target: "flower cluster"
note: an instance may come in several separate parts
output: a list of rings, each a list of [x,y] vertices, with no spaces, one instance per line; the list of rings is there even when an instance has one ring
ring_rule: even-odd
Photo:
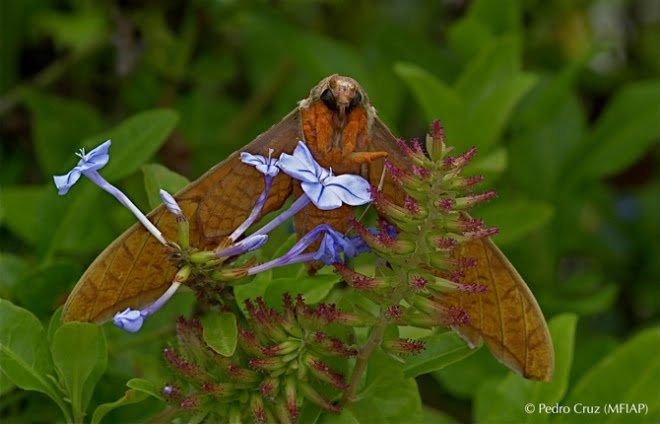
[[[344,204],[355,206],[362,205],[372,200],[369,183],[362,177],[355,175],[336,175],[318,164],[305,144],[299,142],[292,155],[284,153],[277,159],[272,158],[272,148],[266,157],[243,152],[241,156],[243,163],[254,167],[264,175],[265,189],[260,195],[247,219],[214,250],[201,251],[189,246],[189,228],[188,221],[173,196],[161,189],[160,195],[166,208],[175,216],[178,227],[178,243],[165,240],[162,234],[130,200],[126,195],[103,178],[98,171],[108,163],[111,141],[109,140],[87,154],[81,149],[79,163],[68,174],[53,177],[60,195],[65,195],[83,174],[100,187],[114,196],[131,211],[151,234],[171,250],[170,259],[178,270],[169,289],[151,305],[141,310],[127,309],[116,314],[113,321],[116,326],[130,332],[137,332],[142,326],[145,319],[165,304],[182,284],[186,284],[203,297],[221,303],[223,298],[232,296],[224,289],[237,280],[273,268],[303,262],[320,261],[328,265],[344,262],[342,254],[349,259],[368,249],[358,238],[348,237],[326,224],[319,225],[304,236],[283,256],[262,264],[249,261],[240,266],[226,266],[227,259],[258,249],[267,242],[269,232],[289,219],[311,203],[321,210],[330,210],[338,208]],[[289,208],[263,227],[249,236],[240,239],[256,220],[265,205],[274,177],[281,171],[301,181],[303,193]],[[315,252],[309,252],[310,247],[321,237],[320,247]]]
[[[210,422],[293,422],[297,418],[304,398],[328,411],[339,412],[335,394],[347,388],[347,382],[341,371],[347,367],[347,359],[358,354],[357,349],[340,338],[338,330],[346,326],[368,326],[373,324],[373,317],[339,311],[334,305],[320,304],[315,307],[307,306],[299,295],[295,300],[285,293],[283,311],[279,312],[265,304],[261,298],[246,302],[248,318],[238,325],[238,347],[231,357],[222,356],[206,345],[202,335],[203,329],[198,321],[179,318],[177,325],[178,348],[167,348],[163,351],[166,361],[177,377],[177,381],[165,384],[162,393],[169,403],[186,414],[203,417]]]
[[[406,195],[404,200],[397,203],[379,191],[372,191],[375,205],[380,214],[397,227],[394,232],[391,225],[382,220],[377,232],[366,228],[356,220],[351,223],[353,229],[376,254],[387,260],[388,266],[381,268],[375,277],[360,274],[339,263],[334,264],[336,270],[350,286],[365,293],[378,303],[385,306],[384,315],[390,323],[428,328],[440,326],[453,326],[467,323],[470,319],[466,312],[449,301],[453,292],[481,292],[487,288],[465,278],[465,270],[476,265],[474,259],[458,258],[454,253],[459,244],[496,234],[498,229],[484,227],[483,221],[471,218],[466,212],[469,208],[495,196],[493,191],[477,194],[470,192],[470,188],[481,181],[482,177],[463,177],[462,172],[476,152],[475,147],[459,157],[449,156],[451,149],[445,145],[442,126],[436,120],[426,140],[426,153],[418,139],[409,143],[399,140],[400,149],[409,162],[409,168],[403,169],[390,162],[385,162],[388,172]],[[406,306],[399,303],[406,300]]]

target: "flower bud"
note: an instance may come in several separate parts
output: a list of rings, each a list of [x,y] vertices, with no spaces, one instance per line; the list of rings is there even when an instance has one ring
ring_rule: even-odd
[[[318,406],[330,412],[339,413],[342,409],[337,405],[333,404],[333,403],[326,399],[321,395],[312,387],[307,383],[300,381],[298,384],[298,388],[303,395],[307,399]]]
[[[444,130],[439,120],[435,120],[432,124],[431,129],[431,134],[427,135],[426,140],[426,146],[430,156],[433,161],[437,161],[441,159],[445,155],[448,150],[445,144]]]
[[[458,210],[463,210],[468,209],[474,206],[492,198],[495,197],[496,193],[495,191],[490,191],[479,194],[471,194],[465,197],[459,198],[454,199],[454,208]]]
[[[284,386],[284,390],[286,398],[287,406],[289,413],[290,417],[294,420],[298,417],[297,396],[297,387],[296,380],[290,376],[285,379]]]
[[[279,388],[280,382],[278,378],[269,377],[262,382],[259,387],[259,390],[262,396],[267,399],[273,400],[277,394]]]
[[[398,139],[397,142],[399,148],[404,155],[411,159],[412,162],[420,166],[424,166],[427,165],[428,159],[425,155],[423,150],[418,140],[417,139],[413,139],[410,145],[402,139]]]
[[[292,419],[290,415],[287,407],[287,403],[282,399],[278,399],[275,403],[275,411],[278,421],[278,423],[283,424],[292,424]]]
[[[257,382],[262,377],[256,372],[248,369],[242,368],[235,364],[230,364],[226,370],[231,379],[239,383],[248,384]]]
[[[389,283],[385,278],[379,277],[369,277],[351,270],[343,264],[332,264],[335,268],[336,273],[340,275],[347,284],[358,290],[376,290],[389,287]]]
[[[334,371],[325,363],[310,353],[304,355],[303,360],[313,375],[317,378],[336,387],[341,390],[347,389],[348,385],[344,382],[344,378],[341,374]]]
[[[425,342],[411,339],[393,339],[391,340],[387,340],[382,343],[383,349],[393,354],[402,356],[407,355],[415,355],[420,353],[425,347]]]
[[[202,264],[215,259],[215,253],[211,251],[198,251],[190,254],[188,258],[189,262],[195,264]]]
[[[231,396],[235,393],[235,386],[230,383],[204,383],[201,388],[206,392],[212,395],[217,398],[227,398]]]
[[[270,357],[266,358],[253,358],[248,361],[249,365],[255,368],[266,371],[277,371],[285,366],[285,362],[279,357]]]
[[[264,403],[262,397],[258,395],[253,395],[250,399],[250,408],[254,417],[256,422],[260,424],[267,422],[267,415]]]
[[[298,352],[302,346],[300,340],[288,340],[279,344],[262,348],[262,353],[267,356],[272,356],[276,355],[281,356],[289,354],[294,352]]]

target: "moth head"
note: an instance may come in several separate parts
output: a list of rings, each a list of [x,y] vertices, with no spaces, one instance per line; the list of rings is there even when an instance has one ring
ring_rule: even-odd
[[[368,99],[362,87],[352,78],[334,74],[324,79],[315,87],[311,91],[309,97],[301,102],[301,106],[306,108],[317,101],[322,101],[328,109],[342,116],[349,112],[356,107],[368,105]]]

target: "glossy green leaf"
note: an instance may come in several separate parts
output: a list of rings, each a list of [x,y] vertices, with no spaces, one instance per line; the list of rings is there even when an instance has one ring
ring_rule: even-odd
[[[492,378],[501,379],[507,372],[507,368],[494,358],[488,349],[478,349],[475,353],[456,363],[450,366],[434,372],[431,374],[449,393],[458,398],[473,398],[482,383]]]
[[[475,215],[484,220],[488,227],[495,227],[499,229],[499,234],[493,238],[498,245],[505,245],[514,243],[520,240],[529,234],[540,229],[547,224],[548,224],[554,213],[554,209],[551,204],[543,202],[519,199],[507,202],[500,201],[491,203],[483,208],[475,211]]]
[[[145,393],[159,400],[163,401],[163,398],[161,394],[159,389],[155,386],[153,382],[139,378],[135,378],[130,380],[126,383],[127,387],[128,387],[137,391]]]
[[[51,175],[62,175],[69,171],[80,160],[75,155],[81,147],[81,140],[103,129],[103,124],[100,116],[93,106],[76,100],[44,94],[36,91],[28,91],[24,95],[28,108],[32,114],[33,130],[33,138],[38,160],[43,173],[51,180]],[[74,121],[76,125],[71,125]]]
[[[580,160],[583,171],[587,176],[596,178],[611,175],[623,169],[641,158],[657,141],[660,136],[660,123],[658,119],[660,115],[660,80],[630,83],[620,90],[609,103],[590,135],[587,144],[590,148],[589,152],[584,152]]]
[[[187,178],[159,164],[148,164],[141,167],[144,175],[144,184],[150,206],[152,209],[162,204],[162,201],[159,194],[160,188],[173,195],[190,183]]]
[[[84,412],[90,399],[96,384],[105,371],[107,364],[107,357],[105,337],[101,328],[93,324],[77,322],[62,324],[54,333],[51,347],[54,363],[60,380],[63,385],[72,404],[74,415],[81,416]]]
[[[478,349],[472,349],[454,332],[449,331],[442,333],[419,339],[425,343],[425,349],[416,355],[405,358],[404,377],[408,378],[417,376],[434,371],[440,370],[473,354]]]
[[[98,406],[94,412],[91,421],[92,424],[99,424],[106,414],[115,409],[124,406],[141,402],[149,397],[147,393],[129,388],[125,393],[123,397],[113,402],[105,403]]]
[[[41,392],[47,395],[57,403],[63,411],[67,409],[64,402],[51,381],[47,376],[52,375],[54,371],[53,362],[50,355],[47,338],[44,330],[38,319],[28,311],[12,304],[4,299],[0,299],[0,370],[17,386],[25,390],[33,390]]]
[[[656,326],[640,332],[596,364],[575,384],[562,404],[573,406],[579,403],[586,405],[601,405],[603,412],[607,405],[615,406],[621,403],[629,405],[644,405],[648,408],[639,413],[610,412],[605,420],[609,423],[651,422],[644,419],[648,417],[657,417],[660,412],[657,385],[660,380],[660,357],[657,350],[660,345],[660,327]],[[584,423],[584,414],[570,413],[557,416],[553,422],[562,423]]]
[[[203,337],[205,341],[213,350],[222,355],[228,357],[233,355],[235,351],[237,343],[237,325],[236,316],[230,312],[225,312],[221,313],[212,313],[205,316],[201,321],[203,328]]]
[[[424,421],[422,422],[425,424],[459,424],[460,421],[441,411],[427,407],[424,407],[423,410]]]
[[[129,175],[150,158],[161,146],[166,140],[168,135],[175,127],[178,120],[178,115],[175,111],[167,109],[157,109],[135,114],[110,130],[86,139],[82,143],[85,148],[92,149],[109,139],[113,140],[109,150],[110,162],[99,172],[110,182],[114,181]]]
[[[524,406],[529,403],[536,406],[541,403],[553,405],[561,400],[567,391],[573,355],[575,330],[577,322],[577,316],[570,314],[564,314],[555,317],[548,323],[555,350],[555,370],[551,381],[547,383],[527,380],[520,376],[509,372],[507,376],[499,380],[491,380],[478,389],[475,399],[475,421],[480,423],[501,422],[535,423],[548,421],[549,415],[545,414],[531,414],[525,412]]]
[[[359,423],[389,423],[396,424],[409,422],[413,423],[422,422],[423,418],[421,401],[416,382],[413,378],[405,378],[403,373],[404,365],[380,350],[376,350],[370,357],[365,385],[360,391],[358,400],[347,407]]]

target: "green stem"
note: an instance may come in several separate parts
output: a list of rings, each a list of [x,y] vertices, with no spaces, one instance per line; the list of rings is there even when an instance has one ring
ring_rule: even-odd
[[[378,320],[374,326],[370,335],[365,344],[358,353],[356,363],[351,374],[348,388],[345,392],[341,402],[342,406],[355,401],[360,381],[367,367],[369,359],[374,350],[382,343],[383,336],[388,324],[386,313],[389,306],[398,304],[401,300],[407,287],[403,278],[402,283],[397,286],[390,297],[389,301],[385,302],[381,308],[380,314]]]

